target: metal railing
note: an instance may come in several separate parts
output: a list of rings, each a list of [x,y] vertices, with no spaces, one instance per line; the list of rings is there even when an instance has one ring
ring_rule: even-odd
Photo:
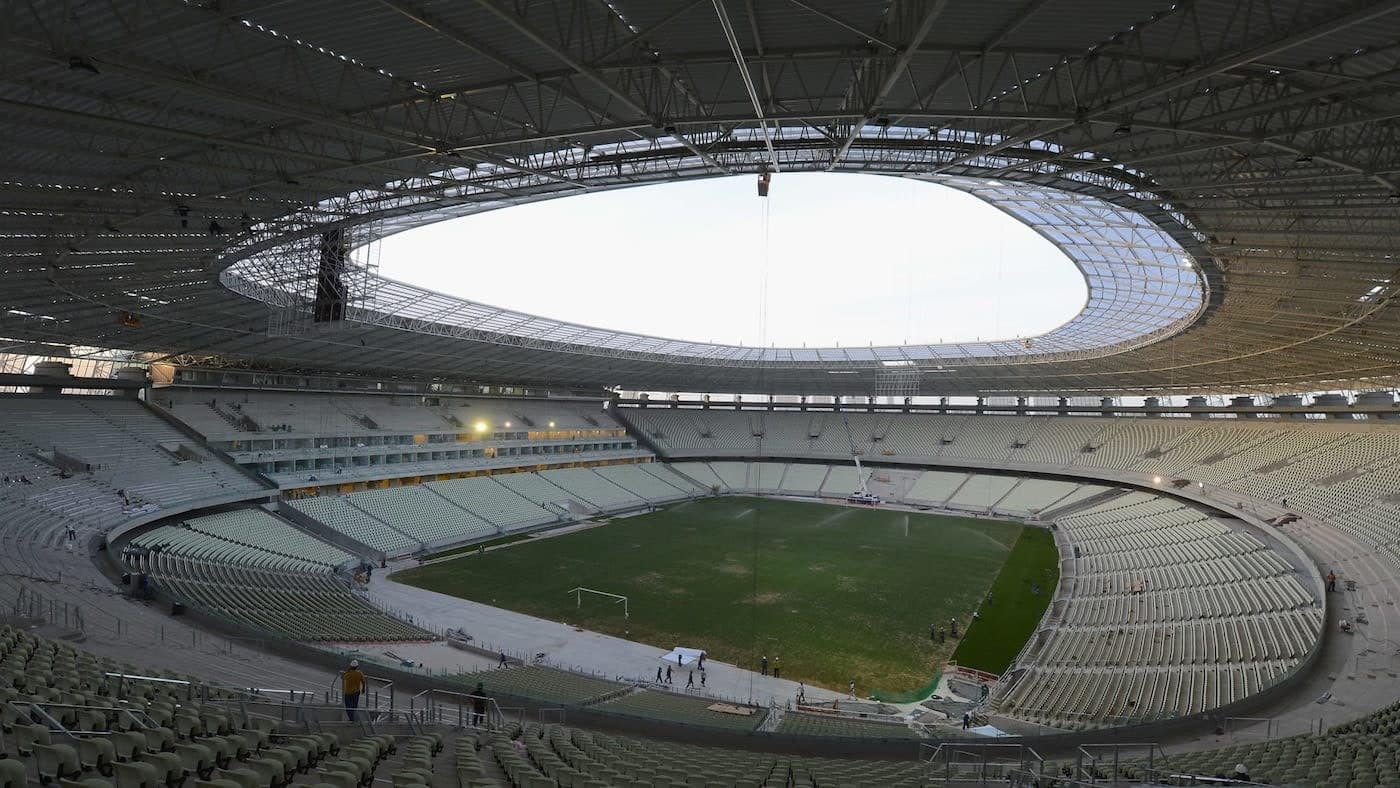
[[[85,632],[87,628],[82,608],[79,604],[65,600],[49,597],[32,590],[27,586],[21,586],[11,610],[13,617],[38,619],[65,629]]]
[[[1031,747],[1021,744],[1011,744],[968,742],[949,742],[938,744],[921,744],[920,759],[929,766],[925,779],[960,785],[1004,785],[1012,773],[1044,775],[1046,770],[1045,759]]]
[[[1154,774],[1168,765],[1168,757],[1157,743],[1123,743],[1119,744],[1085,744],[1077,748],[1072,777],[1076,779],[1100,779],[1100,784],[1117,785],[1136,780],[1128,776],[1125,767],[1132,763],[1134,773]],[[1145,764],[1141,763],[1145,754]]]
[[[524,726],[526,710],[522,707],[502,707],[495,699],[488,696],[430,688],[413,695],[409,700],[409,715],[421,724],[442,724],[461,728],[468,727],[482,727],[492,730],[501,729],[513,723]],[[540,722],[556,721],[562,725],[564,718],[564,709],[539,709]],[[483,706],[485,711],[476,711]]]
[[[386,711],[392,713],[396,711],[396,705],[393,679],[365,674],[366,689],[361,692],[361,705],[356,708],[368,711]],[[344,697],[341,687],[340,675],[336,675],[324,693],[324,700],[326,704],[344,703]],[[387,701],[387,705],[381,705],[381,701]]]
[[[49,711],[63,709],[86,711],[96,711],[124,717],[130,720],[134,728],[153,729],[160,727],[148,714],[145,710],[122,706],[106,706],[60,703],[45,701],[11,701],[11,704],[20,709],[28,709],[32,719],[36,719],[52,731],[75,738],[80,735],[105,736],[110,734],[111,730],[71,730]]]

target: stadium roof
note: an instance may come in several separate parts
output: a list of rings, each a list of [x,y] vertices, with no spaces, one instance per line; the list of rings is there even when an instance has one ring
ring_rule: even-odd
[[[357,0],[8,2],[0,49],[0,337],[154,351],[185,361],[504,382],[688,391],[867,393],[1277,391],[1392,386],[1400,364],[1400,328],[1393,309],[1400,169],[1395,120],[1400,114],[1400,2],[1061,0],[991,3],[969,0],[563,0],[556,2]],[[1087,273],[1091,296],[1081,316],[1031,342],[804,350],[706,345],[599,330],[461,301],[380,279],[369,264],[353,270],[350,319],[330,329],[307,316],[323,237],[357,242],[443,218],[597,189],[764,170],[795,171],[869,172],[939,181],[971,192],[1035,226]],[[529,265],[529,238],[520,238],[521,258],[492,264]]]

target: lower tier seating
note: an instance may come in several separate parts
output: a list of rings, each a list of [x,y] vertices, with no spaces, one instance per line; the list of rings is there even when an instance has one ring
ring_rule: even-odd
[[[177,550],[126,550],[124,557],[133,572],[145,573],[173,600],[245,627],[301,641],[371,642],[432,640],[434,635],[388,615],[352,592],[344,579],[329,573],[288,572],[219,562],[181,555]]]

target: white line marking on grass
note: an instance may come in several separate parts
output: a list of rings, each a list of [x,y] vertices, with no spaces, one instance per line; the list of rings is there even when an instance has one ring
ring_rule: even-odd
[[[743,510],[730,519],[738,520],[755,512],[753,508],[748,508]]]

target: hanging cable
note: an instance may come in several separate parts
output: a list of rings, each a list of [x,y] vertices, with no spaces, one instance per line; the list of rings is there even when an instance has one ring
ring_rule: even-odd
[[[765,368],[763,360],[768,339],[768,288],[770,271],[771,201],[763,198],[760,222],[758,318],[759,322],[757,384],[760,395],[767,395]],[[754,673],[752,666],[768,655],[761,653],[764,647],[759,618],[759,565],[761,549],[760,538],[763,516],[763,506],[754,506],[750,539],[751,554],[750,622],[753,639],[749,675],[749,701],[754,702]],[[755,436],[755,457],[761,457],[766,429],[764,415],[767,411],[760,411],[757,417],[759,421]],[[749,489],[758,489],[756,465],[749,463]]]
[[[758,344],[760,348],[768,343],[767,335],[769,270],[770,258],[770,234],[771,230],[770,201],[766,199],[762,201],[760,259],[759,323],[759,339]]]

